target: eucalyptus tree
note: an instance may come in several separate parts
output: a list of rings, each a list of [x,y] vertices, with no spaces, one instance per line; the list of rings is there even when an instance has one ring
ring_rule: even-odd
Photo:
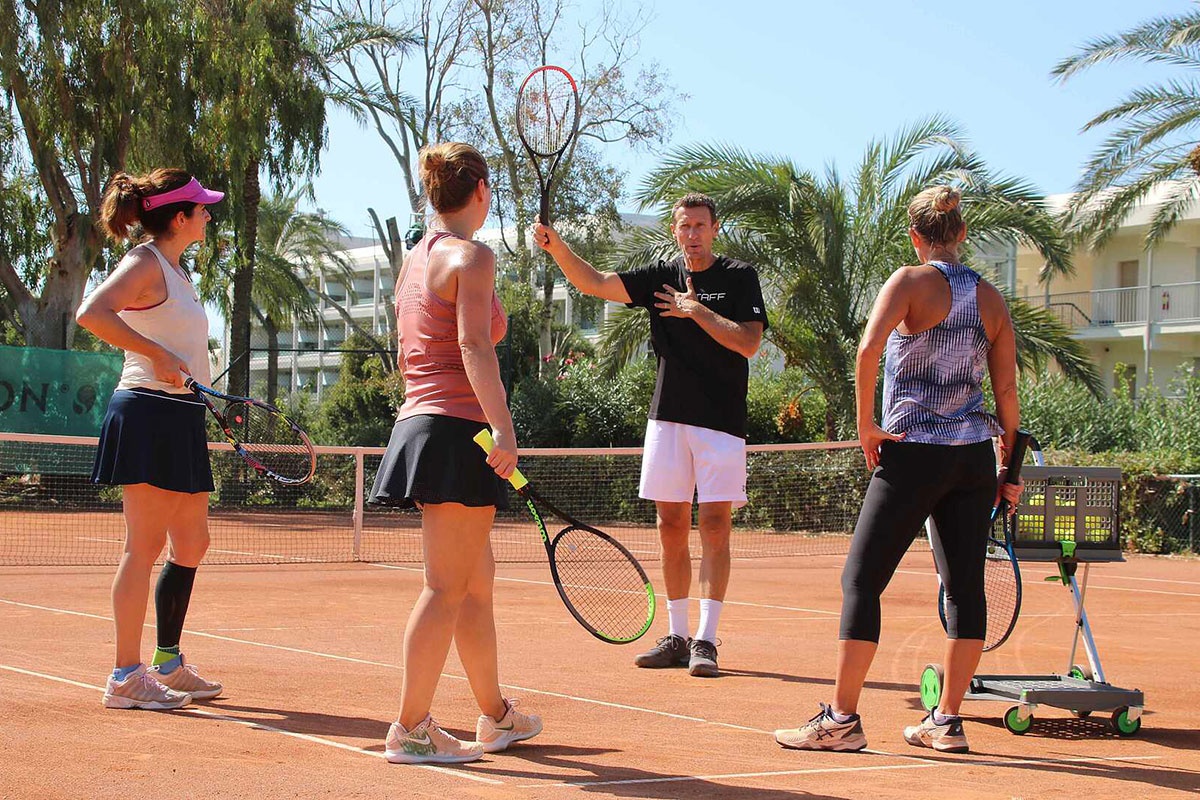
[[[963,144],[959,130],[942,118],[931,118],[903,130],[890,139],[870,143],[854,171],[846,177],[831,165],[822,174],[809,171],[784,158],[751,154],[733,147],[704,145],[675,149],[646,179],[639,196],[644,205],[665,206],[687,191],[701,191],[713,197],[721,214],[720,251],[758,266],[772,310],[768,339],[782,354],[787,365],[801,367],[827,398],[826,436],[849,432],[853,419],[854,367],[856,347],[876,293],[891,272],[914,258],[908,235],[907,205],[919,190],[936,183],[953,183],[963,191],[963,209],[972,242],[982,244],[1018,241],[1038,249],[1051,273],[1069,273],[1071,266],[1068,241],[1034,189],[1019,180],[991,175],[982,160]],[[1066,374],[1101,392],[1099,377],[1081,345],[1048,314],[1009,297],[1023,365],[1054,359]],[[677,252],[666,220],[657,228],[640,231],[625,241],[612,265],[618,269],[630,268]],[[636,337],[645,333],[632,312],[622,312],[609,321],[602,344],[612,368],[636,351]]]
[[[604,149],[615,144],[641,149],[662,143],[670,126],[674,96],[661,66],[648,62],[639,67],[641,34],[649,20],[643,8],[627,12],[605,3],[592,17],[578,17],[567,0],[474,0],[480,16],[474,30],[474,46],[483,80],[483,94],[464,101],[458,108],[465,127],[485,148],[495,176],[496,213],[504,229],[510,225],[515,235],[502,241],[507,255],[525,279],[540,261],[543,310],[540,356],[552,352],[552,293],[559,273],[548,258],[535,259],[526,234],[538,211],[538,183],[516,135],[515,105],[521,80],[535,66],[557,63],[567,67],[578,85],[580,109],[578,134],[563,153],[559,176],[552,184],[551,216],[575,244],[607,239],[620,220],[616,210],[623,175],[605,162]]]
[[[1184,215],[1195,208],[1200,194],[1200,8],[1195,6],[1174,15],[1156,17],[1123,32],[1090,40],[1073,55],[1058,62],[1051,74],[1061,83],[1099,64],[1127,61],[1170,67],[1176,71],[1170,78],[1135,89],[1117,103],[1089,120],[1082,130],[1107,129],[1108,136],[1087,163],[1067,211],[1068,228],[1096,248],[1104,244],[1126,220],[1133,208],[1155,194],[1156,206],[1144,243],[1148,248],[1159,242]]]
[[[0,81],[5,87],[5,102],[0,108],[0,199],[5,229],[0,238],[0,314],[29,346],[69,348],[75,332],[74,316],[89,278],[102,263],[104,242],[94,221],[106,182],[114,172],[183,161],[178,121],[188,119],[196,97],[185,70],[178,69],[180,56],[191,49],[189,17],[176,6],[150,0],[58,0],[54,2],[0,1]]]

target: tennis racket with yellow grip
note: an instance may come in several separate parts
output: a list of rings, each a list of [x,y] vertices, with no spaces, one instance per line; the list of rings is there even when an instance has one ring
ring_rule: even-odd
[[[536,493],[523,474],[518,470],[508,479],[526,505],[537,526],[546,550],[555,588],[567,609],[588,632],[602,641],[619,645],[635,641],[648,631],[654,619],[656,606],[655,592],[642,566],[626,548],[608,534],[567,514]],[[551,538],[542,509],[561,519],[566,525]],[[495,444],[490,431],[484,429],[473,438],[485,452],[490,452]]]

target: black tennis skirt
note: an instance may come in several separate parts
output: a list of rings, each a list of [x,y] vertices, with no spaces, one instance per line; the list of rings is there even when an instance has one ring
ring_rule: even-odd
[[[198,398],[146,389],[116,390],[110,400],[100,434],[92,475],[92,482],[113,485],[124,485],[146,483],[165,490],[188,493],[211,492],[214,486],[207,445],[205,406]]]
[[[473,437],[488,425],[481,422],[443,415],[415,415],[396,422],[368,499],[370,503],[409,509],[416,504],[458,503],[470,507],[494,506],[502,510],[508,508],[506,484],[486,462],[483,450],[473,441]]]

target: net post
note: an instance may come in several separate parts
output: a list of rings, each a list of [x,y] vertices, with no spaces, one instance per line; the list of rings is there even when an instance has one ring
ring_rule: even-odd
[[[356,448],[354,453],[355,461],[355,488],[353,520],[354,524],[352,552],[352,560],[361,561],[361,548],[364,508],[364,454],[362,448]]]

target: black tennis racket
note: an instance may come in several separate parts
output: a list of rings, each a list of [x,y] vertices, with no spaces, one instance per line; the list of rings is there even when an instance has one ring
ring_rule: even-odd
[[[984,577],[987,617],[984,652],[996,649],[1006,641],[1015,627],[1020,611],[1022,599],[1022,585],[1019,564],[1014,551],[1016,519],[1008,514],[1009,504],[1002,498],[1000,504],[992,510],[991,531],[988,538],[985,558]],[[1032,436],[1027,431],[1018,431],[1008,463],[1005,481],[1010,484],[1018,484],[1025,453]],[[944,585],[939,582],[938,609],[943,628],[946,626]]]
[[[525,503],[537,526],[547,553],[554,585],[564,604],[577,621],[593,636],[608,643],[621,644],[632,642],[645,634],[653,622],[656,607],[655,592],[643,568],[628,550],[609,535],[568,515],[534,492],[527,480],[518,469],[509,480]],[[539,506],[554,514],[568,524],[551,539]],[[484,429],[473,438],[485,452],[490,452],[495,444],[490,431]]]
[[[525,79],[519,90],[516,111],[517,134],[532,160],[539,182],[540,196],[539,221],[545,225],[550,224],[550,202],[562,157],[577,133],[581,111],[577,86],[571,75],[561,67],[546,65],[533,70]]]
[[[250,398],[227,395],[204,385],[189,377],[185,381],[185,387],[193,391],[205,404],[236,453],[260,475],[285,485],[300,485],[309,481],[315,473],[316,461],[315,451],[306,433],[274,406]],[[219,411],[212,399],[223,401],[223,406]]]

